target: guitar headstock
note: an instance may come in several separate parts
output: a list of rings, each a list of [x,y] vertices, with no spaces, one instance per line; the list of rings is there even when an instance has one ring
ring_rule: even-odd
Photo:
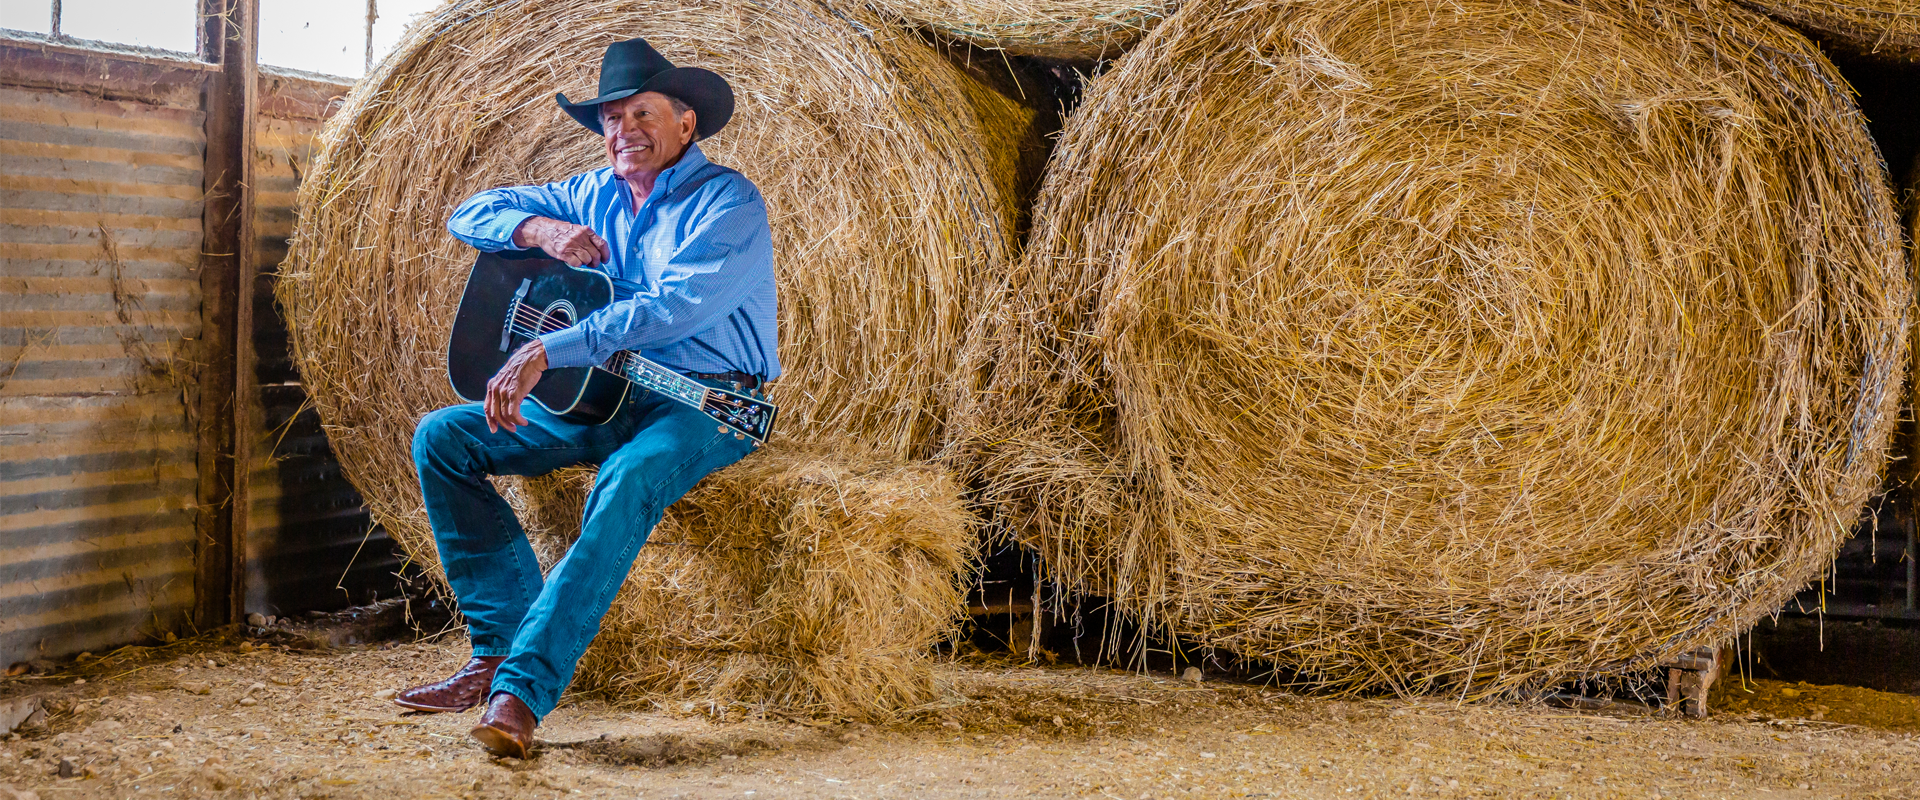
[[[709,388],[702,399],[701,410],[716,420],[757,442],[764,443],[771,434],[777,413],[777,407],[767,402],[745,395]]]

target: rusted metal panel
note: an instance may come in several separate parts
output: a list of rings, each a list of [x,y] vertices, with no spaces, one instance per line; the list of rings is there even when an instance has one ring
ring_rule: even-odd
[[[193,380],[193,342],[199,335],[203,122],[196,94],[164,88],[147,101],[126,98],[139,87],[84,85],[71,92],[35,87],[24,65],[86,61],[57,52],[36,63],[11,50],[0,53],[0,233],[0,495],[0,664],[106,647],[181,629],[193,601],[196,447],[185,399]],[[77,83],[101,83],[99,70],[79,70]],[[184,68],[192,82],[202,73]]]
[[[264,423],[251,450],[259,455],[250,483],[247,611],[277,615],[315,608],[333,608],[394,594],[399,564],[389,537],[374,526],[357,491],[343,478],[292,362],[285,325],[272,298],[272,279],[285,255],[293,224],[298,183],[313,158],[322,116],[348,87],[307,80],[261,77],[261,116],[256,119],[253,176],[255,249],[260,275],[255,294],[257,403],[252,417]],[[285,92],[300,102],[275,93]]]

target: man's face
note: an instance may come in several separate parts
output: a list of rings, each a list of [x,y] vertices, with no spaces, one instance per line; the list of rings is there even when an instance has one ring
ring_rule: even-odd
[[[629,179],[658,174],[676,161],[694,137],[696,115],[690,110],[677,114],[669,97],[656,92],[646,92],[600,105],[600,111],[609,162],[616,174]]]

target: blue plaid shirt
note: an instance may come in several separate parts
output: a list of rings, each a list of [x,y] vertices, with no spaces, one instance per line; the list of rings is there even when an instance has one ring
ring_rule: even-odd
[[[614,280],[615,302],[566,329],[541,336],[550,368],[599,365],[620,350],[636,350],[646,357],[680,371],[716,373],[737,370],[771,380],[781,372],[777,354],[777,304],[769,226],[764,202],[756,187],[737,171],[711,163],[693,143],[676,164],[661,173],[640,209],[633,210],[627,182],[605,167],[547,185],[499,188],[478,193],[458,206],[447,226],[453,235],[484,252],[514,249],[512,234],[529,216],[542,216],[589,227],[610,244],[611,260],[600,267]]]

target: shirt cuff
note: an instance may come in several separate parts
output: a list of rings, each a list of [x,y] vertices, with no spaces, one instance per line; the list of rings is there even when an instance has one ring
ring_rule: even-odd
[[[520,246],[514,240],[514,236],[518,229],[526,220],[537,215],[517,209],[506,209],[497,213],[493,222],[501,227],[501,233],[500,240],[503,245],[502,250],[525,250],[530,248]]]
[[[592,356],[584,330],[576,325],[543,335],[539,337],[545,350],[549,369],[592,366],[598,363]]]

